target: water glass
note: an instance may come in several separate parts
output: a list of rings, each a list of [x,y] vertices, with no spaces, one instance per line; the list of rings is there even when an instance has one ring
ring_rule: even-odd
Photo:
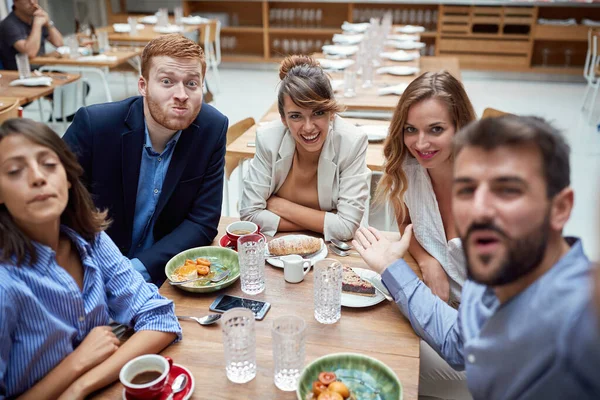
[[[346,68],[344,71],[344,97],[348,97],[348,98],[356,96],[356,92],[355,88],[356,84],[356,71],[352,68]]]
[[[110,46],[108,37],[108,33],[104,31],[100,32],[98,32],[97,36],[99,52],[102,53],[106,52],[110,50]]]
[[[132,36],[136,36],[138,32],[137,29],[137,19],[134,17],[128,17],[128,23],[130,27],[130,35]]]
[[[368,57],[363,64],[362,73],[362,87],[365,88],[369,88],[373,86],[373,79],[374,75],[373,66],[373,59],[369,57]]]
[[[245,294],[254,295],[265,291],[265,276],[264,272],[265,266],[265,250],[266,242],[264,236],[257,234],[244,235],[239,238],[237,247],[239,260],[240,270],[241,289]]]
[[[306,328],[306,323],[302,318],[295,316],[282,316],[273,321],[272,332],[274,367],[274,382],[277,387],[284,391],[296,391],[300,375],[304,364],[305,354]]]
[[[316,263],[314,269],[314,316],[317,321],[324,324],[332,324],[338,321],[341,317],[341,302],[343,270],[341,263],[332,259],[324,259]]]
[[[222,327],[226,374],[229,380],[235,383],[245,383],[251,381],[255,377],[257,372],[256,363],[256,339],[254,314],[251,310],[244,308],[234,308],[224,313],[222,319]]]
[[[174,15],[175,23],[178,27],[179,26],[183,25],[183,10],[181,6],[176,6],[178,7],[174,7]]]
[[[31,72],[28,55],[24,53],[19,53],[15,55],[15,56],[17,67],[19,73],[19,77],[20,79],[29,78],[31,74]]]

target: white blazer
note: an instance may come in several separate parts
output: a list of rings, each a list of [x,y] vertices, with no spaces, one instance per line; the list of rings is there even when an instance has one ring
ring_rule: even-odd
[[[331,125],[321,152],[318,165],[318,198],[320,210],[326,211],[324,223],[324,237],[327,241],[333,238],[344,240],[351,239],[361,222],[369,196],[369,181],[371,173],[366,164],[366,156],[368,141],[366,134],[337,115]],[[267,200],[281,188],[291,168],[296,147],[296,142],[281,121],[277,120],[259,128],[256,137],[256,152],[245,178],[240,210],[241,219],[251,221],[259,225],[263,233],[272,236],[277,232],[280,217],[270,211],[266,210]]]

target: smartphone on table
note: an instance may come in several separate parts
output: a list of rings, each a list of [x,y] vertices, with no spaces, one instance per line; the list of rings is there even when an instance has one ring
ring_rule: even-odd
[[[209,310],[217,312],[224,312],[233,308],[241,307],[249,309],[254,313],[256,320],[262,320],[270,308],[270,303],[257,300],[249,299],[225,294],[217,297],[210,306]]]

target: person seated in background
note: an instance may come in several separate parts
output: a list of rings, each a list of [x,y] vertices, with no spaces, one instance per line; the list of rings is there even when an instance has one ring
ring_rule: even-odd
[[[181,337],[181,329],[175,316],[173,302],[159,295],[156,287],[145,282],[104,232],[109,223],[105,213],[96,209],[89,193],[79,179],[82,169],[75,156],[55,132],[41,123],[19,118],[5,121],[0,128],[0,398],[19,396],[23,399],[80,399],[117,379],[121,366],[138,355],[158,352]],[[110,319],[133,328],[136,332],[122,346],[108,325]]]
[[[40,7],[37,0],[14,0],[12,10],[6,18],[0,22],[0,62],[6,70],[17,70],[17,66],[15,56],[20,53],[27,54],[29,58],[33,58],[39,55],[45,54],[45,41],[47,40],[56,47],[63,46],[63,37],[50,18],[47,12]]]
[[[600,381],[597,376],[600,365],[600,329],[592,303],[592,281],[593,265],[584,253],[581,240],[561,235],[570,215],[575,198],[570,183],[569,148],[560,132],[539,118],[506,116],[477,121],[462,129],[454,139],[454,157],[452,199],[452,212],[458,234],[463,243],[469,278],[463,287],[462,302],[457,311],[432,293],[401,258],[409,247],[410,227],[399,242],[389,242],[374,228],[361,228],[353,242],[369,266],[382,274],[382,280],[419,336],[425,340],[456,370],[465,370],[469,389],[474,399],[597,399],[600,394]]]
[[[203,103],[202,89],[206,68],[204,53],[199,45],[179,34],[162,35],[148,43],[142,54],[142,75],[139,79],[138,88],[141,95],[116,102],[80,108],[63,138],[76,154],[84,170],[83,179],[92,194],[97,207],[108,211],[113,223],[107,230],[108,234],[146,280],[160,285],[165,279],[164,267],[170,258],[184,250],[211,244],[216,235],[222,205],[224,164],[228,119],[213,107]]]
[[[345,121],[336,114],[342,109],[336,101],[329,79],[318,63],[311,57],[294,55],[282,60],[279,72],[281,81],[278,93],[278,108],[281,119],[258,128],[256,139],[256,153],[245,178],[240,210],[241,219],[251,221],[260,226],[263,233],[273,235],[277,232],[308,230],[323,234],[326,240],[334,239],[349,240],[361,223],[369,196],[369,186],[370,172],[366,166],[367,136],[360,129]]]

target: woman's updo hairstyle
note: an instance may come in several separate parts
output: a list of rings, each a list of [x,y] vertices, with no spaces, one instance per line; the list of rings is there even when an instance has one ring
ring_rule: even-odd
[[[281,63],[279,71],[279,76],[281,80],[278,95],[278,107],[281,117],[285,118],[283,106],[284,106],[284,95],[289,95],[291,99],[298,107],[305,108],[317,111],[332,112],[337,113],[344,109],[336,102],[329,78],[315,59],[309,56],[303,55],[292,55],[285,58]]]

